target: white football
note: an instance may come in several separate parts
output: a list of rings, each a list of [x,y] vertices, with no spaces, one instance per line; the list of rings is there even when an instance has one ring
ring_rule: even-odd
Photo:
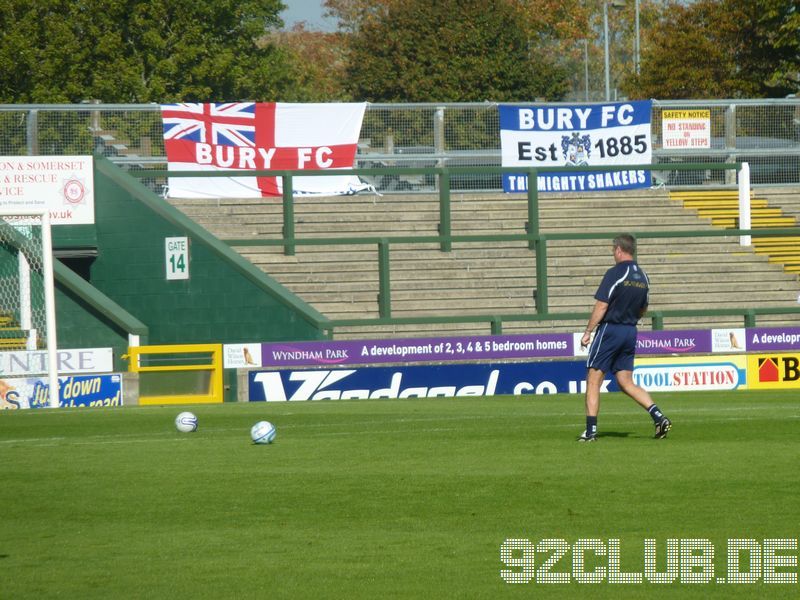
[[[182,412],[178,414],[175,420],[175,425],[178,431],[186,433],[196,431],[198,424],[197,416],[188,411],[186,412]]]
[[[274,425],[267,421],[261,421],[252,426],[251,431],[251,438],[255,444],[267,444],[272,443],[276,436],[276,429]]]

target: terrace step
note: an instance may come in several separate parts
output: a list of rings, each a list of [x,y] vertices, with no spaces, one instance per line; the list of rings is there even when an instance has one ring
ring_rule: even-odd
[[[710,191],[708,192],[671,192],[671,197],[682,202],[685,207],[695,209],[700,217],[709,218],[715,227],[734,228],[739,227],[738,191]],[[768,256],[770,263],[781,265],[785,272],[793,274],[798,272],[794,267],[796,261],[800,259],[800,238],[753,238],[755,253]],[[778,227],[796,227],[799,220],[794,216],[785,214],[781,207],[769,207],[767,199],[751,196],[751,229]]]
[[[599,233],[604,239],[550,240],[546,243],[550,311],[589,314],[598,282],[611,263],[610,240],[624,222],[624,228],[638,232],[673,230],[676,236],[640,239],[638,258],[652,280],[651,310],[718,307],[742,309],[762,306],[795,307],[799,291],[797,271],[784,270],[762,253],[767,247],[791,248],[797,238],[753,237],[753,247],[741,247],[738,236],[681,237],[682,230],[714,230],[710,220],[697,215],[698,196],[688,196],[689,209],[662,190],[646,190],[629,193],[567,194],[539,194],[540,233]],[[451,252],[442,252],[439,243],[413,244],[389,243],[389,272],[392,316],[523,314],[535,317],[536,255],[525,240],[510,242],[453,242]],[[325,245],[298,244],[293,256],[285,256],[282,246],[233,246],[247,259],[330,318],[378,318],[378,243]],[[405,196],[326,198],[299,198],[294,201],[295,229],[298,238],[389,238],[407,235],[438,236],[439,197],[416,195]],[[256,200],[204,202],[174,202],[214,234],[226,239],[279,239],[282,228],[282,202]],[[524,233],[528,216],[525,196],[451,194],[451,222],[454,235]],[[335,338],[490,333],[489,321],[475,324],[451,324],[336,327]],[[586,323],[568,319],[503,323],[503,332],[578,331]],[[666,326],[693,322],[698,326],[742,326],[742,316],[697,319],[669,317]],[[782,220],[773,202],[759,196],[753,200],[753,215]],[[718,213],[731,215],[739,200],[726,192],[719,196]],[[686,288],[704,291],[687,299]],[[769,322],[779,322],[781,317],[769,316]]]

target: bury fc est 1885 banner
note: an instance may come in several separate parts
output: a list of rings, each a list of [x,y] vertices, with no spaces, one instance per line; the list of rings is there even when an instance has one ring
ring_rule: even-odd
[[[352,168],[366,103],[264,103],[241,102],[224,104],[192,103],[161,105],[165,148],[170,171],[205,170],[329,170]],[[225,197],[246,198],[279,196],[283,193],[281,177],[170,177],[168,183],[169,197],[194,198]],[[299,176],[292,179],[294,195],[335,195],[353,193],[365,188],[355,176]]]
[[[575,105],[499,106],[502,163],[503,167],[568,167],[649,164],[652,158],[651,139],[651,101],[637,101],[633,102]],[[573,191],[580,192],[631,189],[651,186],[650,171],[642,169],[627,169],[619,171],[571,171],[538,173],[538,191]],[[505,192],[527,192],[529,182],[526,174],[503,173],[503,187]]]

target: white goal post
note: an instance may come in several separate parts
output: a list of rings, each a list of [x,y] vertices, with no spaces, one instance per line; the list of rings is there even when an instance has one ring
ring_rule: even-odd
[[[55,302],[51,229],[49,213],[47,209],[27,209],[4,206],[0,208],[0,355],[5,357],[0,362],[0,378],[4,379],[9,354],[35,352],[45,359],[28,361],[32,368],[27,379],[9,379],[3,381],[2,400],[6,402],[9,388],[16,390],[17,396],[21,392],[35,406],[40,406],[45,397],[41,383],[30,384],[31,380],[47,380],[47,406],[59,407],[59,397]]]

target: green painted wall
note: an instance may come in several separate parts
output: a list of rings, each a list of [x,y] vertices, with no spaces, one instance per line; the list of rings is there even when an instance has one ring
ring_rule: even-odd
[[[98,157],[95,161],[95,228],[69,235],[66,231],[54,236],[54,246],[87,245],[96,239],[97,255],[90,268],[90,284],[149,328],[148,344],[227,343],[323,339],[324,333],[320,326],[325,320],[323,316],[161,198],[105,159]],[[127,348],[127,334],[95,312],[90,304],[60,289],[57,299],[59,345],[63,348],[114,344],[115,350]],[[190,280],[167,281],[165,270],[165,241],[166,237],[189,237]]]
[[[56,283],[57,334],[58,346],[62,348],[97,348],[112,347],[114,356],[114,368],[118,371],[127,371],[127,362],[123,361],[122,356],[127,353],[128,343],[127,333],[99,314],[92,305],[73,293],[64,289]]]

